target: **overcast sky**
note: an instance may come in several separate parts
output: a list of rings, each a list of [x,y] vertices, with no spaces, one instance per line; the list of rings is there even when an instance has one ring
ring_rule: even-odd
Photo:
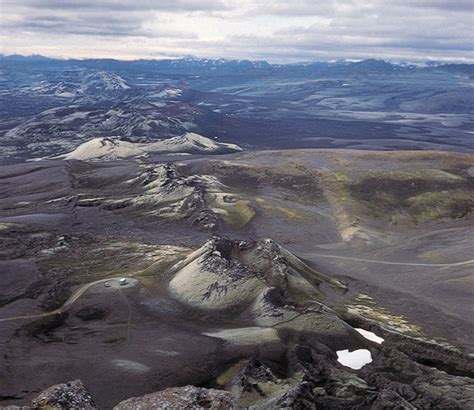
[[[317,60],[379,58],[394,60],[449,60],[474,62],[473,39],[473,0],[203,0],[12,0],[0,0],[0,53],[39,54],[58,57],[110,57],[124,59],[178,57],[184,56],[217,57],[285,62]]]

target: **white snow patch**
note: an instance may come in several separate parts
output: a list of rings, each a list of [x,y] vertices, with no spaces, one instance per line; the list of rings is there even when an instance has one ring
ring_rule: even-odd
[[[179,355],[179,352],[170,350],[172,351],[165,350],[157,349],[152,352],[154,352],[160,355],[169,356],[175,356]]]
[[[76,94],[71,92],[61,92],[54,94],[59,97],[67,98],[71,98],[75,97]]]
[[[88,73],[83,77],[81,86],[80,91],[85,94],[89,90],[96,90],[113,91],[126,90],[130,88],[127,84],[124,79],[117,75],[109,72],[103,71]]]
[[[365,338],[376,343],[380,344],[384,342],[384,339],[378,336],[374,333],[361,328],[356,328],[354,329],[358,332]]]
[[[149,97],[154,98],[173,98],[180,97],[182,94],[182,90],[178,88],[170,87],[158,92],[150,95]]]
[[[84,112],[76,112],[72,114],[65,116],[62,120],[61,118],[61,123],[70,123],[76,120],[85,120],[87,119],[90,112],[86,111]]]
[[[116,359],[111,361],[117,367],[122,369],[133,373],[142,374],[150,371],[151,369],[147,366],[143,364],[137,362],[126,360],[120,359]]]
[[[370,351],[366,349],[359,349],[351,352],[347,349],[345,350],[341,350],[336,352],[338,357],[337,361],[343,365],[351,368],[355,370],[359,370],[360,369],[367,364],[371,363],[372,359]]]
[[[192,155],[192,154],[184,152],[178,152],[174,153],[164,154],[164,156],[187,156]]]

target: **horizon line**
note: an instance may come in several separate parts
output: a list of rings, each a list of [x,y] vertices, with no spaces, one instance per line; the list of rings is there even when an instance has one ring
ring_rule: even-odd
[[[129,59],[125,58],[107,57],[77,57],[51,56],[43,54],[0,53],[0,58],[11,57],[34,58],[40,58],[53,60],[68,61],[106,60],[110,60],[120,62],[158,61],[167,61],[191,59],[198,60],[220,61],[225,61],[229,62],[236,61],[260,62],[275,66],[276,65],[285,65],[285,66],[302,64],[323,63],[357,63],[370,60],[385,62],[392,64],[410,64],[414,65],[421,64],[436,64],[440,65],[455,64],[463,64],[474,65],[474,60],[468,60],[464,61],[459,59],[422,59],[418,60],[402,59],[390,59],[373,57],[369,58],[346,58],[322,60],[304,60],[292,62],[280,63],[273,63],[263,59],[251,59],[247,58],[243,59],[237,58],[211,57],[201,57],[189,55],[185,55],[177,57],[172,56],[156,57],[148,57]]]

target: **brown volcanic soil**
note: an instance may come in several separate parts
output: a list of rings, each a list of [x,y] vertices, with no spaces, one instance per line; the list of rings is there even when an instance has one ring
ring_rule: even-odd
[[[85,382],[99,406],[108,408],[123,399],[178,385],[214,385],[217,375],[241,359],[257,356],[288,377],[288,348],[296,343],[291,329],[278,329],[276,340],[273,332],[255,333],[256,319],[240,306],[234,311],[204,312],[175,297],[166,286],[176,273],[174,269],[215,234],[249,240],[269,237],[308,262],[314,270],[349,283],[346,294],[320,285],[327,297],[323,300],[352,325],[372,329],[388,341],[382,357],[398,357],[387,350],[402,351],[421,366],[435,367],[453,376],[470,375],[466,358],[432,343],[419,350],[420,339],[450,344],[462,351],[472,352],[472,263],[458,264],[472,258],[474,226],[472,216],[473,179],[471,170],[474,162],[473,155],[436,152],[375,153],[339,150],[276,151],[252,152],[209,158],[191,157],[169,166],[123,161],[100,163],[49,161],[0,167],[0,273],[2,280],[0,299],[0,404],[28,404],[43,388],[77,378]],[[139,281],[126,289],[106,288],[103,281],[91,285],[61,314],[6,320],[1,319],[43,314],[58,308],[89,283],[123,276],[135,276]],[[237,345],[206,334],[246,327],[254,342]],[[338,366],[331,354],[314,345],[329,369]],[[300,291],[290,291],[284,297],[307,302]],[[370,371],[364,377],[377,387],[381,379]],[[312,335],[297,341],[308,345],[319,337]],[[379,374],[387,363],[382,358],[377,363]],[[313,377],[316,370],[305,362]],[[378,346],[369,346],[376,357]]]

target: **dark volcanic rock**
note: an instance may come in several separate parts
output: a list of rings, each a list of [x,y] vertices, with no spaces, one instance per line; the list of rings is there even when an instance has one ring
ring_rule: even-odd
[[[213,231],[216,229],[218,222],[218,218],[215,213],[207,209],[203,209],[205,210],[200,211],[198,215],[194,219],[191,225],[197,227],[205,231]]]
[[[362,369],[359,374],[369,383],[377,387],[380,391],[387,389],[398,394],[405,400],[417,408],[465,409],[474,407],[474,382],[472,378],[452,375],[432,367],[421,365],[394,347],[388,346],[383,350],[383,354],[377,356],[372,364]]]
[[[96,409],[97,407],[87,389],[80,380],[76,380],[65,383],[52,386],[40,393],[33,401],[33,408],[36,409]]]
[[[180,387],[170,388],[165,390],[140,397],[131,398],[120,403],[114,407],[115,410],[134,409],[132,410],[145,409],[162,409],[166,408],[177,409],[196,409],[201,408],[221,410],[236,408],[236,405],[229,392],[211,389],[200,388],[193,386]]]
[[[298,387],[297,380],[291,380],[279,379],[271,369],[257,359],[249,359],[240,362],[226,371],[219,379],[223,386],[230,391],[235,398],[240,408],[245,408],[251,406],[258,408],[278,408],[285,407],[282,403],[285,401],[289,403],[291,392]]]
[[[316,409],[317,407],[314,398],[314,390],[312,384],[308,382],[304,381],[292,388],[280,398],[277,402],[277,408],[302,409]]]
[[[310,390],[313,394],[312,400],[320,408],[359,408],[363,409],[398,408],[406,409],[421,408],[464,409],[474,407],[474,384],[472,378],[454,376],[430,367],[425,366],[413,361],[409,357],[390,346],[385,347],[375,357],[374,362],[358,371],[352,371],[336,363],[332,357],[332,353],[325,345],[309,347],[297,345],[290,349],[288,357],[289,368],[295,373],[302,372],[304,376],[303,380],[311,386],[309,391],[307,386],[300,392],[296,389],[288,398],[298,403],[299,397],[306,401]]]
[[[377,409],[388,409],[413,410],[417,408],[412,405],[404,399],[397,393],[389,390],[382,390],[378,395],[376,399],[372,403],[372,408]]]

